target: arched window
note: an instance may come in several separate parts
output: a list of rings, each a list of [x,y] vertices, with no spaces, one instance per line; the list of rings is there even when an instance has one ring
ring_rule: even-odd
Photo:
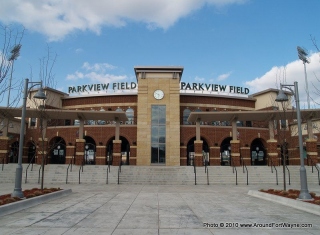
[[[133,109],[129,107],[126,111],[126,115],[128,119],[128,121],[126,121],[126,124],[134,124],[134,111]]]
[[[194,111],[197,112],[202,112],[202,111],[199,107]],[[200,125],[204,125],[204,122],[202,121],[200,121]]]
[[[123,111],[119,106],[116,110],[116,112],[122,112]],[[123,124],[122,120],[121,122],[120,120],[120,124]],[[115,124],[115,121],[113,121],[113,124]]]
[[[98,125],[105,125],[106,123],[106,121],[104,120],[99,120],[97,121]],[[101,111],[105,111],[105,110],[102,106],[100,110]]]
[[[96,121],[94,120],[86,120],[86,124],[89,125],[95,125],[96,123]],[[95,111],[92,107],[90,111]]]
[[[186,125],[190,125],[190,124],[187,120],[191,112],[190,109],[186,108],[185,110],[184,108],[183,115],[183,124]]]

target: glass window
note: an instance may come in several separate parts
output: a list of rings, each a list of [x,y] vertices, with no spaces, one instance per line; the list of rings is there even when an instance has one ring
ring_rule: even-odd
[[[128,121],[126,121],[126,124],[134,124],[134,110],[132,108],[128,108],[126,111],[126,115],[128,119]]]
[[[190,124],[187,120],[191,112],[190,109],[186,108],[183,112],[183,124],[185,125],[189,125]]]
[[[151,130],[151,163],[165,163],[165,153],[166,131],[166,106],[162,105],[153,105],[151,109],[151,117],[152,121]]]
[[[105,125],[106,123],[106,121],[104,120],[98,120],[97,123],[99,125]],[[105,110],[102,106],[100,110],[101,111],[105,111]]]
[[[31,118],[30,121],[30,127],[35,127],[36,125],[36,118]]]

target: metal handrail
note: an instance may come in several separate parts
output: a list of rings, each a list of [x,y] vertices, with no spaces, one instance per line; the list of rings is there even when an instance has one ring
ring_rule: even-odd
[[[109,156],[108,165],[108,169],[110,173],[110,158],[112,157]]]
[[[315,167],[318,172],[318,181],[320,186],[320,179],[319,170],[317,165],[309,155],[308,158],[309,159],[310,159],[312,167],[312,174],[313,172],[313,166],[315,166]]]
[[[26,172],[25,183],[27,183],[27,175],[28,169],[31,163],[31,166],[32,164],[31,171],[33,171],[33,161],[35,157],[35,155],[34,155],[31,160],[26,169]]]
[[[118,171],[118,185],[120,182],[120,175],[122,163],[121,159],[120,161]]]
[[[2,160],[2,172],[4,168],[5,157],[3,155]]]
[[[207,177],[207,185],[209,185],[209,172],[208,165],[208,161],[206,161],[206,165],[207,171],[206,169]]]
[[[107,167],[107,173],[106,180],[106,184],[108,184],[108,172],[109,172]],[[109,169],[110,171],[110,168]]]
[[[236,185],[238,185],[237,174],[237,170],[234,164],[234,160],[231,158],[231,162],[233,169],[233,175],[235,171],[236,173]]]
[[[195,181],[195,185],[197,185],[197,180],[196,171],[196,167],[194,161],[193,164],[194,169]]]
[[[290,175],[290,171],[287,165],[285,165],[286,168],[288,172],[289,181],[289,185],[291,185]]]
[[[271,171],[273,174],[273,168],[272,168],[273,166],[276,172],[276,183],[278,186],[278,175],[277,170],[272,160],[273,159],[270,159],[271,165]]]
[[[246,165],[244,161],[242,156],[240,156],[240,157],[242,164],[243,170],[243,172],[244,174],[246,169],[246,174],[247,184],[248,186],[248,170]]]
[[[40,178],[42,166],[42,164],[39,169],[38,180],[38,185],[40,182]]]
[[[68,182],[68,176],[69,168],[71,165],[70,172],[72,172],[72,163],[74,163],[74,156],[72,156],[72,157],[69,164],[67,168],[66,179],[66,185]]]
[[[79,185],[81,183],[80,179],[81,179],[80,175],[81,175],[80,171],[82,170],[83,173],[84,163],[85,165],[85,160],[83,160],[81,166],[80,164],[79,173]]]

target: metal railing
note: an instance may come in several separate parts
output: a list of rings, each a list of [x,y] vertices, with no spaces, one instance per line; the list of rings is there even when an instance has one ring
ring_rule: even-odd
[[[2,172],[4,168],[5,157],[4,155],[2,158]]]
[[[35,159],[35,155],[34,155],[31,160],[26,169],[25,183],[27,183],[28,172],[28,168],[30,167],[31,164],[31,171],[33,171],[33,160]]]
[[[290,186],[291,184],[291,182],[290,171],[287,165],[285,166],[288,172],[289,184]]]
[[[110,168],[107,167],[106,181],[106,184],[108,184],[108,176]]]
[[[233,174],[236,173],[236,185],[238,185],[237,172],[236,165],[235,167],[234,161],[231,157],[231,162],[233,170]]]
[[[40,165],[38,176],[38,184],[40,184],[40,179],[41,173],[42,165]]]
[[[74,164],[74,156],[72,156],[72,157],[69,164],[67,168],[66,179],[66,184],[68,184],[68,178],[69,168],[70,168],[70,172],[72,172],[72,164]],[[71,168],[69,167],[71,166]]]
[[[243,173],[245,173],[246,170],[246,174],[247,186],[248,184],[248,170],[246,165],[244,161],[242,156],[240,156],[241,161],[243,169]]]
[[[209,185],[209,175],[208,162],[207,160],[203,161],[205,162],[205,171],[207,179],[207,185]]]
[[[195,163],[193,163],[194,171],[195,181],[195,185],[197,185],[197,181],[196,168]]]
[[[120,175],[121,171],[122,161],[120,160],[118,171],[118,184],[120,184]]]
[[[312,169],[312,174],[314,172],[313,169],[314,166],[316,170],[317,170],[318,174],[318,181],[320,186],[320,180],[319,169],[317,165],[309,155],[308,156],[307,155],[308,159],[311,163]]]
[[[106,183],[107,185],[108,183],[108,175],[110,172],[110,157],[109,157],[107,169]]]
[[[276,183],[278,186],[278,173],[276,168],[272,160],[273,159],[270,159],[271,169],[272,174],[273,172],[273,167],[275,169],[276,173]]]
[[[81,166],[80,164],[79,173],[79,185],[81,182],[81,169],[83,173],[83,169],[85,164],[85,160],[83,159]]]

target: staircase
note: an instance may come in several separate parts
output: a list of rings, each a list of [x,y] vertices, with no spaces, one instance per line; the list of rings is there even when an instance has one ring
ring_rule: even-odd
[[[137,184],[160,185],[194,185],[195,181],[194,166],[134,166],[122,165],[119,175],[119,184]],[[104,165],[84,165],[83,170],[78,166],[73,165],[68,171],[68,184],[79,184],[79,174],[81,184],[106,184],[108,179],[108,184],[118,184],[118,166],[110,166],[110,172],[107,173],[108,166]],[[210,185],[236,185],[236,173],[231,166],[208,166],[208,177],[204,167],[196,167],[196,185],[207,185],[208,180]],[[267,166],[248,166],[248,179],[249,185],[256,184],[276,184],[276,171],[271,172],[271,168]],[[44,182],[47,184],[66,184],[67,171],[68,165],[56,165],[50,164],[45,166],[44,171]],[[15,179],[15,173],[17,164],[5,164],[2,171],[0,167],[0,183],[14,183]],[[31,172],[31,165],[28,170],[27,183],[37,184],[39,180],[39,173],[40,165],[34,165]],[[291,184],[300,184],[300,166],[288,166],[291,178]],[[318,172],[314,167],[314,173],[311,172],[311,166],[306,166],[308,182],[308,184],[314,184],[318,185]],[[243,167],[237,167],[237,185],[247,185],[247,174],[243,172]],[[278,185],[283,184],[283,170],[282,166],[276,167],[278,175]],[[22,183],[25,185],[27,164],[23,164],[23,176]],[[287,186],[289,183],[288,172],[286,170],[286,178]]]

